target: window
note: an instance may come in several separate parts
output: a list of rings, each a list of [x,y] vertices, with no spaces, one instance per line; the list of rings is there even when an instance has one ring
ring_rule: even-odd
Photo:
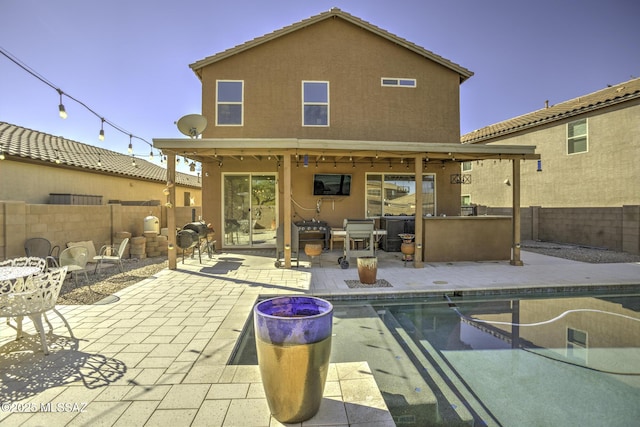
[[[416,190],[415,179],[415,175],[411,174],[380,174],[372,173],[366,175],[366,187],[367,191],[366,198],[367,217],[378,217],[386,215],[415,215],[415,196]],[[423,201],[423,215],[435,215],[435,175],[426,173],[423,177],[422,187]]]
[[[394,78],[382,78],[381,81],[382,86],[395,87],[406,87],[415,88],[417,84],[416,79]]]
[[[221,126],[239,126],[243,125],[243,81],[233,81],[217,80],[216,117],[216,125]]]
[[[329,82],[303,81],[303,126],[329,126]]]
[[[462,166],[461,168],[462,172],[467,172],[472,170],[472,162],[470,161],[464,161],[466,162],[462,162]]]
[[[588,151],[587,130],[587,119],[582,119],[567,124],[567,153],[572,154],[584,152]]]
[[[462,206],[470,206],[471,204],[471,196],[469,195],[462,195],[461,198],[461,202]]]

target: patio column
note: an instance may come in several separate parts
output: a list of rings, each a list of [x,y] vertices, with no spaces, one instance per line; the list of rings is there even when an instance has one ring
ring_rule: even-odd
[[[292,215],[291,186],[291,171],[292,163],[290,154],[286,153],[284,156],[284,174],[283,178],[284,194],[284,219],[283,223],[284,231],[283,235],[284,253],[284,268],[291,269],[291,243],[292,239],[291,232]]]
[[[169,248],[173,248],[168,251],[168,268],[174,270],[177,268],[177,256],[176,233],[175,203],[176,201],[176,158],[175,153],[170,152],[166,152],[167,158],[167,185],[169,190],[168,201],[171,207],[166,207],[167,217],[168,239]],[[173,182],[173,187],[168,185]]]
[[[516,266],[523,266],[521,259],[520,248],[521,250],[521,230],[520,195],[520,158],[514,159],[512,161],[512,181],[513,179],[512,193],[512,247],[510,264]]]
[[[415,167],[415,204],[416,202],[415,211],[415,239],[414,268],[423,268],[423,198],[422,187],[423,183],[422,176],[422,155],[416,155],[414,159]]]

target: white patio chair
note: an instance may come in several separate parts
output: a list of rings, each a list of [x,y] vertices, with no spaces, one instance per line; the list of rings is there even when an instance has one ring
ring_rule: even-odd
[[[39,268],[41,273],[43,273],[47,270],[48,266],[47,259],[35,256],[30,256],[28,257],[22,257],[11,259],[11,265],[17,267],[35,267]],[[55,264],[55,260],[53,260],[54,266]]]
[[[96,261],[96,266],[94,271],[94,275],[98,270],[99,271],[103,263],[115,264],[120,268],[120,272],[124,273],[124,269],[122,263],[122,258],[127,245],[129,240],[128,238],[125,238],[120,244],[117,248],[114,246],[106,245],[101,248],[100,254],[94,257],[93,260]]]
[[[7,260],[0,262],[0,266],[28,267],[36,267],[40,269],[40,273],[44,273],[48,269],[48,264],[47,259],[36,256],[31,256],[27,257],[20,257]],[[18,279],[14,284],[14,288],[22,286],[24,279]],[[21,326],[22,318],[18,317],[16,320],[18,329]],[[11,318],[7,317],[6,322],[7,325],[10,325],[10,319]],[[55,265],[55,260],[51,258],[52,261]],[[0,289],[0,294],[2,291]]]
[[[67,271],[71,275],[77,287],[78,285],[77,274],[84,274],[88,283],[88,277],[86,269],[86,265],[88,261],[88,248],[81,246],[73,246],[62,251],[59,258],[59,267],[67,267]]]
[[[68,323],[64,317],[55,307],[56,302],[64,279],[67,273],[67,268],[63,267],[47,273],[26,278],[24,282],[18,281],[6,283],[2,283],[2,293],[0,293],[0,317],[13,317],[20,318],[26,315],[32,320],[38,333],[39,333],[44,354],[49,354],[42,318],[46,312],[53,311],[62,319],[74,339],[73,333]],[[23,334],[21,322],[18,323],[16,340],[22,338]]]

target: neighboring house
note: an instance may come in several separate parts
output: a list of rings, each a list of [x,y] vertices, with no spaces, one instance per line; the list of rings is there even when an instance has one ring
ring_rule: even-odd
[[[32,204],[81,204],[86,205],[116,203],[131,205],[163,205],[167,202],[163,190],[167,185],[166,169],[142,159],[40,132],[0,121],[0,197],[0,201],[21,201]],[[199,177],[179,172],[176,176],[177,196],[175,206],[201,205],[201,185]]]
[[[523,227],[523,237],[601,246],[637,253],[640,249],[640,215],[637,208],[640,203],[640,88],[640,79],[634,79],[554,105],[465,134],[461,139],[464,144],[535,145],[541,157],[539,161],[525,162],[522,167],[521,206],[533,207],[529,225]],[[462,186],[463,203],[489,207],[489,212],[510,206],[508,183],[512,182],[511,171],[506,162],[480,161],[464,163],[461,170],[470,177],[470,184]]]
[[[373,218],[379,226],[382,218],[399,215],[421,219],[415,222],[416,245],[420,248],[424,239],[430,239],[424,259],[437,259],[428,250],[454,258],[461,253],[456,238],[469,241],[464,227],[458,227],[451,239],[431,238],[429,220],[460,215],[459,161],[498,158],[513,162],[516,172],[522,158],[536,160],[535,147],[469,146],[460,144],[459,85],[474,74],[461,66],[356,17],[335,8],[189,65],[202,82],[202,113],[209,123],[200,138],[154,139],[154,145],[171,159],[181,155],[203,163],[203,216],[225,235],[221,243],[227,247],[274,247],[277,227],[283,227],[285,249],[290,244],[291,222],[319,220],[336,229],[348,218]],[[414,265],[421,266],[422,253],[418,251]],[[507,260],[512,242],[510,238],[506,246]],[[492,252],[480,249],[475,256]],[[285,252],[286,267],[291,255]]]

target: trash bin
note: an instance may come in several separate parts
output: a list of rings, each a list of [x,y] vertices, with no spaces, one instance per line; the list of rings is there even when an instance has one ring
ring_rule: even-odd
[[[319,298],[307,296],[283,296],[266,300],[257,304],[254,308],[254,324],[258,361],[264,389],[271,413],[281,423],[298,423],[312,418],[318,411],[321,403],[328,370],[331,348],[333,306],[327,301]]]

